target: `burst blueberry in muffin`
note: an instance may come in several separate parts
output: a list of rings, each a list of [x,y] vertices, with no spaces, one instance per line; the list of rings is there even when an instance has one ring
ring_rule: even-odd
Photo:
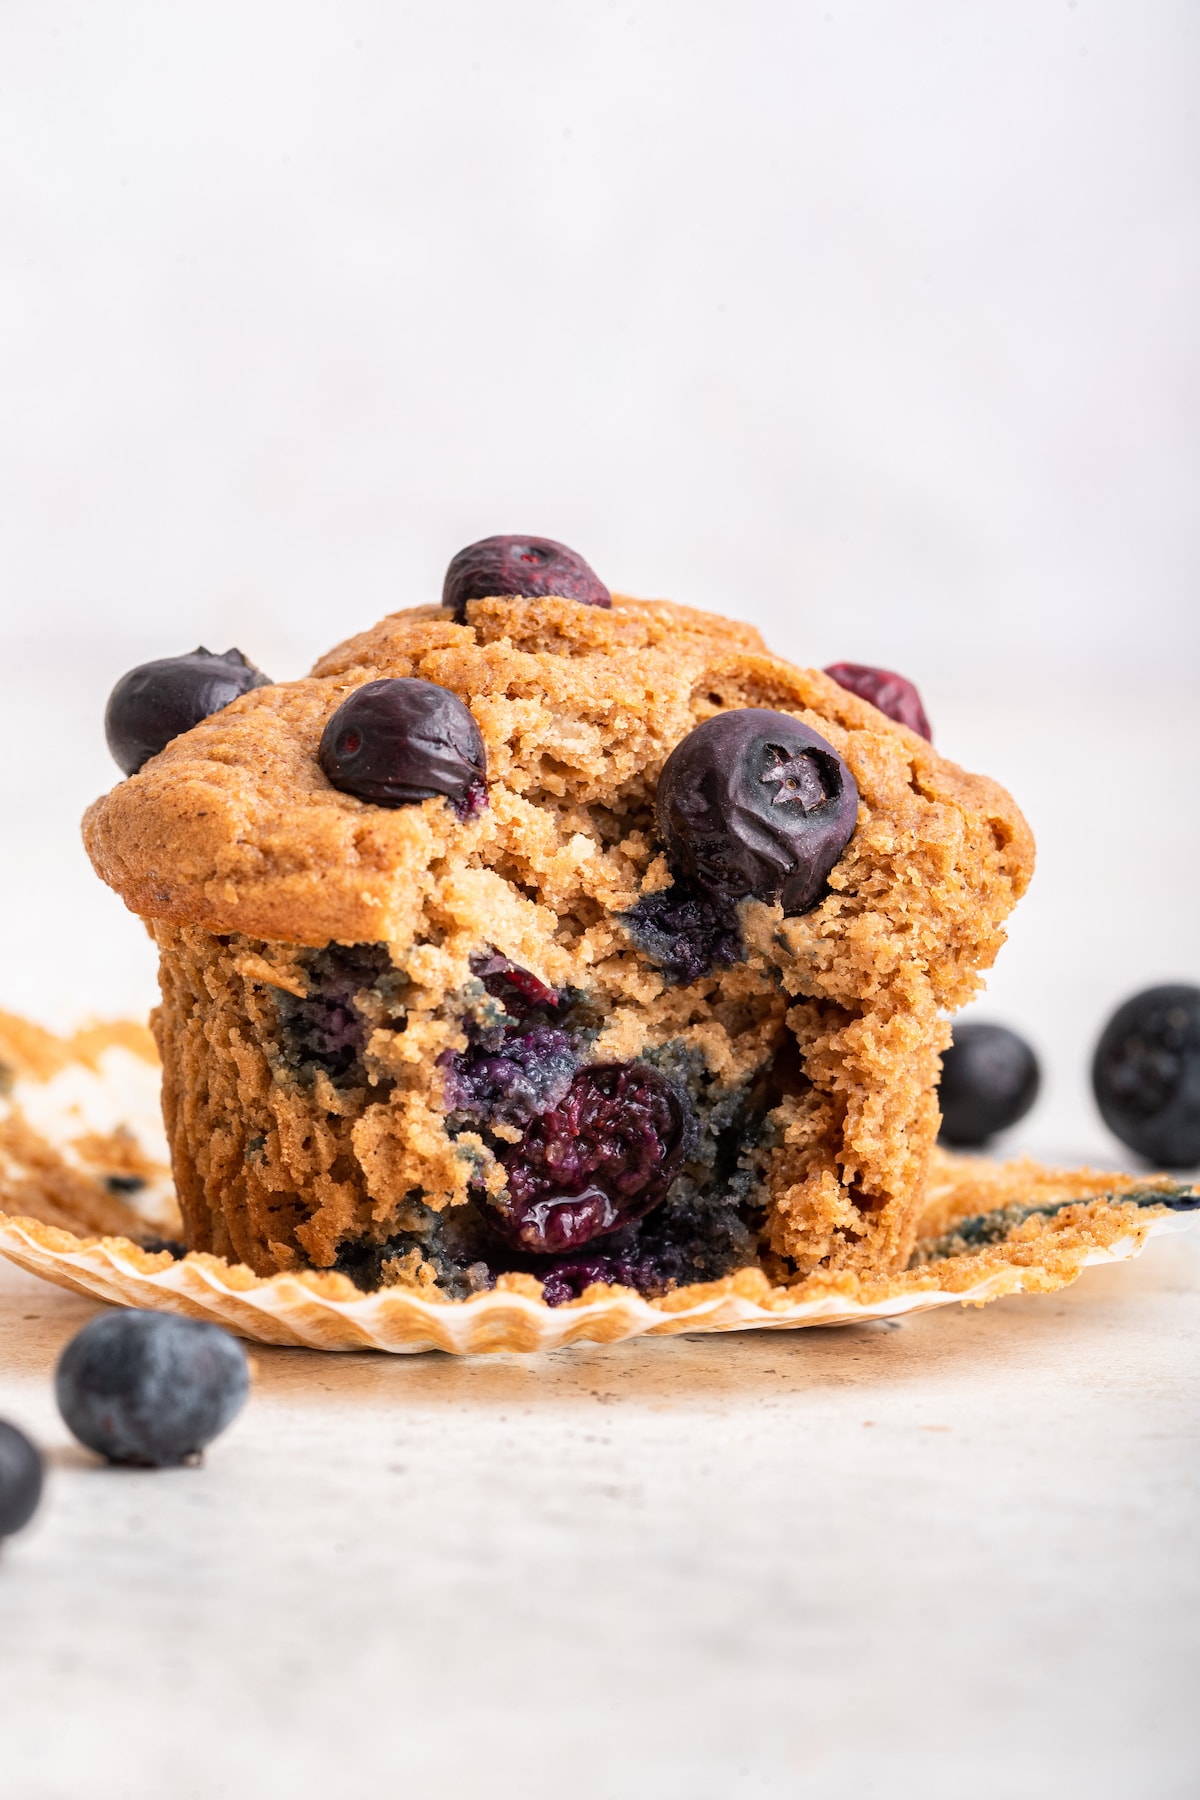
[[[455,1300],[519,1271],[554,1305],[606,1281],[656,1295],[757,1264],[782,1281],[818,1268],[883,1271],[903,1267],[911,1249],[938,1122],[936,1084],[948,1013],[973,995],[1032,870],[1032,838],[1006,792],[942,759],[923,738],[828,676],[772,657],[753,628],[684,607],[610,595],[581,560],[548,539],[493,539],[454,558],[445,604],[397,613],[329,653],[304,680],[253,688],[183,733],[88,811],[84,835],[96,869],[147,922],[160,947],[165,1111],[188,1242],[266,1272],[302,1267],[340,1268],[362,1286],[408,1283]],[[571,572],[568,594],[546,592],[547,569]]]

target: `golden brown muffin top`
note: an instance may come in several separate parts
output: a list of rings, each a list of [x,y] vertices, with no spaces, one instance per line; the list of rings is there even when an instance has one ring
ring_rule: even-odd
[[[906,964],[920,965],[942,1005],[960,1004],[1002,940],[1000,922],[1029,881],[1032,837],[1012,798],[994,782],[962,772],[925,742],[822,674],[769,655],[756,629],[690,608],[616,596],[611,611],[556,598],[476,600],[460,625],[438,606],[399,611],[325,655],[307,678],[253,690],[184,734],[87,811],[84,838],[96,871],[144,918],[302,945],[385,941],[402,948],[434,939],[464,912],[494,916],[496,945],[560,982],[597,954],[588,934],[669,878],[653,832],[653,793],[666,755],[700,721],[727,707],[763,706],[795,714],[829,740],[849,764],[861,791],[858,824],[821,904],[803,917],[772,922],[788,952],[810,961],[816,991],[863,999],[862,981],[903,990]],[[442,797],[390,810],[334,789],[316,761],[328,717],[359,684],[387,676],[415,676],[450,689],[470,707],[487,745],[489,805],[463,823]],[[761,907],[763,929],[779,911]]]

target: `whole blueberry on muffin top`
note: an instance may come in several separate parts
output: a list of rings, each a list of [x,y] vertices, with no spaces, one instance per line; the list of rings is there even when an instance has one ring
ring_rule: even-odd
[[[932,730],[917,688],[905,677],[887,669],[850,662],[840,662],[826,667],[825,672],[841,686],[867,700],[888,717],[916,732],[928,741],[932,741]]]
[[[324,730],[318,752],[321,767],[333,786],[372,804],[397,807],[444,795],[461,818],[469,816],[485,802],[486,755],[480,731],[468,707],[452,692],[429,681],[405,678],[370,681],[359,688],[334,712]]]
[[[744,896],[781,901],[786,915],[801,913],[814,903],[851,836],[857,816],[858,793],[853,774],[830,743],[793,716],[765,709],[745,708],[718,714],[696,727],[671,753],[660,777],[656,805],[659,828],[669,859],[706,892],[731,901]]]
[[[248,691],[270,684],[270,678],[252,665],[236,647],[218,656],[201,646],[190,654],[148,662],[126,673],[116,684],[108,701],[105,718],[106,739],[112,755],[126,776],[132,775],[167,744]]]
[[[480,540],[459,551],[448,565],[441,601],[460,621],[464,619],[468,601],[501,596],[557,596],[608,609],[613,604],[609,591],[582,557],[562,543],[549,538],[499,535]]]

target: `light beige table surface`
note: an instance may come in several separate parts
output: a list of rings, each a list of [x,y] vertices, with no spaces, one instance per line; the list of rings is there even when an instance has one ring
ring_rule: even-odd
[[[257,1351],[258,1377],[248,1411],[197,1472],[107,1471],[73,1446],[52,1405],[49,1378],[59,1346],[94,1307],[11,1270],[0,1274],[0,1412],[30,1428],[50,1453],[50,1493],[36,1526],[6,1549],[0,1569],[0,1784],[7,1800],[183,1800],[324,1795],[839,1796],[1087,1795],[1089,1800],[1191,1800],[1198,1790],[1200,1234],[1155,1241],[1137,1265],[1090,1271],[1065,1294],[863,1328],[632,1343],[521,1361]]]

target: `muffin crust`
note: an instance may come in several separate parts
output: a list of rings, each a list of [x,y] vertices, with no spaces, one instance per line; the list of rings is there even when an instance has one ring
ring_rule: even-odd
[[[162,952],[164,1103],[188,1242],[256,1269],[345,1267],[374,1251],[373,1278],[462,1292],[495,1275],[496,1258],[467,1226],[504,1187],[503,1138],[453,1119],[445,1073],[489,1014],[478,958],[493,952],[576,1002],[578,1052],[585,1065],[644,1059],[687,1086],[701,1126],[698,1149],[673,1203],[679,1220],[703,1219],[703,1243],[682,1252],[680,1283],[754,1265],[784,1284],[821,1267],[883,1273],[905,1266],[917,1229],[938,1122],[935,1085],[950,1012],[970,998],[1003,941],[1003,921],[1032,873],[1033,842],[1014,801],[826,677],[770,656],[754,629],[687,608],[615,597],[611,612],[556,598],[472,601],[462,626],[437,607],[398,613],[326,655],[307,679],[254,690],[194,728],[88,810],[84,838],[96,869],[150,925]],[[817,907],[797,918],[753,899],[738,908],[744,960],[675,986],[637,944],[625,915],[672,880],[654,830],[654,785],[670,750],[715,712],[749,705],[792,713],[827,739],[850,766],[861,793],[857,827]],[[488,807],[463,823],[441,798],[389,811],[332,789],[315,755],[326,719],[359,684],[388,676],[416,676],[452,690],[471,708],[488,748]],[[305,1056],[305,1019],[336,990],[359,1025],[345,1068]]]

